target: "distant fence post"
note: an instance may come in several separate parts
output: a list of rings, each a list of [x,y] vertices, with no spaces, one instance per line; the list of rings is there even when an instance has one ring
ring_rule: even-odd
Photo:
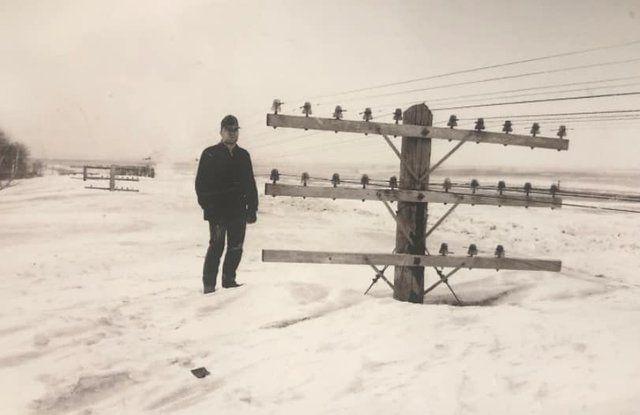
[[[109,190],[114,192],[115,186],[116,165],[111,165],[110,168],[109,186]]]

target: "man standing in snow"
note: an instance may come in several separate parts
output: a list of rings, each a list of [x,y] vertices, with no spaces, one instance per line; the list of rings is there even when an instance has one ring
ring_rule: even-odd
[[[232,115],[228,115],[221,120],[221,141],[216,145],[206,148],[200,157],[195,186],[198,202],[204,212],[204,218],[209,224],[210,238],[203,269],[204,294],[215,292],[217,275],[226,237],[227,249],[223,264],[222,275],[222,287],[229,288],[241,286],[236,281],[236,270],[240,262],[247,223],[255,224],[258,201],[256,185],[249,153],[237,145],[239,134],[238,119]]]

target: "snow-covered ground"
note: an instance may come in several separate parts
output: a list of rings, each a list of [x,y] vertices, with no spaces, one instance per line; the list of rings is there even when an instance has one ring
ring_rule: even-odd
[[[498,243],[504,245],[508,255],[563,260],[561,273],[480,270],[460,271],[450,281],[467,307],[458,307],[445,286],[428,295],[423,305],[395,302],[387,285],[380,281],[367,297],[362,295],[373,275],[369,267],[261,263],[262,248],[386,252],[393,248],[395,226],[381,203],[261,197],[258,223],[249,228],[238,279],[245,287],[201,295],[201,268],[209,233],[193,194],[193,171],[158,170],[158,179],[139,182],[140,194],[84,190],[84,182],[57,175],[19,182],[0,194],[0,414],[60,413],[91,414],[173,413],[177,414],[324,413],[372,414],[517,413],[566,413],[629,414],[640,412],[640,223],[638,215],[566,208],[559,210],[460,206],[429,240],[429,249],[435,252],[444,241],[455,254],[464,254],[469,243],[476,243],[483,254],[491,254]],[[212,375],[198,380],[189,370],[204,366]],[[437,218],[448,207],[430,205],[431,218]],[[427,284],[435,281],[434,272],[427,271]]]

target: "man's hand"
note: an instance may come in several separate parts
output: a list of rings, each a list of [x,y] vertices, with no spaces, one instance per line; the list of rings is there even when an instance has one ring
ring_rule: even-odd
[[[256,213],[255,211],[251,211],[247,213],[247,217],[246,220],[248,224],[252,224],[256,222],[257,220]]]

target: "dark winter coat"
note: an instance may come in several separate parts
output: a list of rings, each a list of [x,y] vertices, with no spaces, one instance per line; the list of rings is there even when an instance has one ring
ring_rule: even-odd
[[[221,142],[204,150],[200,158],[195,185],[198,202],[204,212],[204,219],[224,222],[247,217],[247,215],[254,215],[258,207],[258,198],[255,180],[250,155],[246,150],[236,145],[232,152]]]

